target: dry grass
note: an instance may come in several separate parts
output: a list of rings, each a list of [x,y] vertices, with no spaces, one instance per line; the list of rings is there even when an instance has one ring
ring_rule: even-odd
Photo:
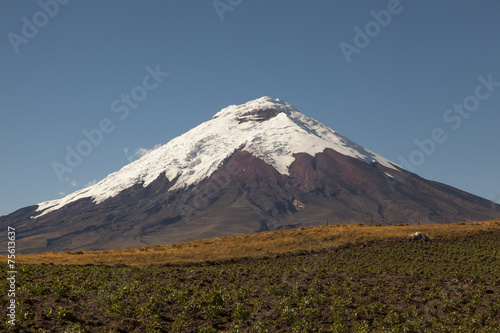
[[[287,253],[316,250],[344,245],[351,243],[361,243],[371,241],[406,238],[410,233],[421,231],[433,239],[443,239],[475,233],[500,229],[500,219],[482,222],[440,225],[402,226],[326,225],[321,226],[280,231],[272,231],[228,237],[207,239],[165,246],[161,245],[129,249],[106,251],[47,252],[33,255],[16,255],[17,262],[34,264],[47,263],[68,265],[72,264],[83,265],[88,264],[111,265],[124,264],[128,265],[141,266],[165,264],[176,264],[197,263],[209,261],[221,261],[246,257],[261,258]]]

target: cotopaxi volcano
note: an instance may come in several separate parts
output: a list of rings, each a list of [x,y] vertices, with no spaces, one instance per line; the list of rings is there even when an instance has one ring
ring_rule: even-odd
[[[500,212],[492,202],[443,184],[426,180],[351,141],[328,127],[296,110],[292,105],[278,99],[264,97],[239,105],[232,105],[215,114],[213,118],[111,174],[96,184],[59,199],[24,208],[0,218],[1,227],[16,226],[18,238],[18,251],[28,253],[52,250],[97,250],[173,243],[201,238],[214,237],[297,226],[351,221],[392,223],[396,221],[410,223],[417,221],[443,223],[447,217],[454,221],[500,217]]]

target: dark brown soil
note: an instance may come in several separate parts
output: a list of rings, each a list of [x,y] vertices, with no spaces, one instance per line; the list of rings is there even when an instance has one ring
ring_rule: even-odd
[[[221,331],[260,332],[351,332],[366,327],[367,331],[384,332],[389,330],[417,332],[426,330],[431,332],[462,327],[471,331],[481,331],[500,327],[500,267],[499,260],[500,232],[483,232],[470,237],[460,237],[453,239],[434,239],[432,243],[394,240],[348,245],[327,250],[278,255],[262,259],[245,258],[223,262],[208,262],[196,265],[154,266],[142,268],[124,266],[93,266],[18,265],[17,325],[7,331],[17,332],[68,332],[217,332]],[[5,311],[1,311],[1,330],[7,332]],[[5,296],[1,306],[7,306]]]

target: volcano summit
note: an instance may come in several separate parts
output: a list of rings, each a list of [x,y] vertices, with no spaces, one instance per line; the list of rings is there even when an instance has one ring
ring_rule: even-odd
[[[98,250],[173,243],[201,238],[215,237],[304,225],[324,224],[328,220],[332,223],[351,221],[370,222],[371,216],[375,222],[392,223],[397,215],[397,221],[409,223],[417,221],[443,223],[448,216],[452,221],[469,220],[472,214],[476,219],[500,218],[500,211],[489,201],[446,185],[424,179],[351,141],[328,127],[296,110],[293,106],[278,99],[263,97],[240,105],[232,105],[215,114],[213,118],[111,174],[96,184],[59,199],[24,208],[0,219],[0,226],[14,226],[18,230],[19,250],[25,253],[68,250]]]

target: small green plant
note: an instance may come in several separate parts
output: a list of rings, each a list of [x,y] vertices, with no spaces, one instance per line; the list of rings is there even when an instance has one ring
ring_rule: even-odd
[[[245,320],[250,316],[251,312],[252,311],[248,310],[245,309],[243,304],[239,303],[237,303],[233,311],[233,318],[237,320]]]
[[[198,333],[215,333],[219,332],[218,330],[211,326],[206,326],[208,327],[204,327],[198,331],[200,332]]]
[[[59,306],[57,306],[54,308],[50,307],[46,309],[46,315],[48,318],[52,318],[59,319],[66,321],[77,321],[77,318],[73,313],[66,309]]]
[[[81,327],[83,326],[79,323],[73,325],[72,326],[64,331],[66,333],[90,333],[91,331],[90,329],[86,327]]]
[[[282,311],[281,317],[284,322],[288,324],[292,324],[297,320],[298,314],[296,309],[286,306]]]

